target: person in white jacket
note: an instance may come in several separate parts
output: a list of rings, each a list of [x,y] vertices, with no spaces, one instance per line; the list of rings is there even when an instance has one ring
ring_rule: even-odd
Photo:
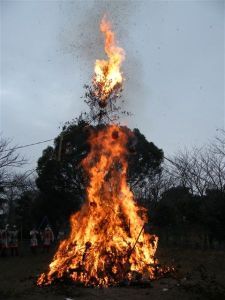
[[[43,249],[45,252],[49,252],[50,247],[51,245],[54,241],[54,234],[50,226],[48,225],[47,225],[44,231],[42,237],[43,235]]]
[[[34,228],[30,231],[30,248],[32,253],[35,254],[36,254],[36,253],[38,246],[38,236],[39,232]]]

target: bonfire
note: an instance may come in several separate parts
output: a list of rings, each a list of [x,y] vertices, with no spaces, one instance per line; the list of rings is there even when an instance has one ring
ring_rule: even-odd
[[[133,194],[127,182],[127,175],[128,167],[127,158],[129,154],[128,142],[130,133],[121,126],[115,123],[109,123],[104,126],[99,126],[98,130],[93,130],[89,137],[90,151],[82,161],[82,165],[87,174],[89,181],[87,188],[87,198],[80,210],[72,215],[70,220],[71,230],[68,238],[61,242],[56,252],[47,272],[40,275],[37,282],[38,285],[48,285],[55,282],[69,280],[75,283],[81,283],[87,286],[101,286],[105,287],[118,285],[122,282],[131,282],[135,280],[152,280],[155,276],[155,255],[158,239],[156,235],[151,235],[144,230],[147,222],[147,213],[145,209],[137,204]],[[105,50],[108,60],[96,60],[91,88],[88,93],[89,99],[99,107],[99,124],[103,120],[102,117],[112,105],[112,101],[118,98],[124,81],[121,69],[122,62],[125,58],[125,51],[117,45],[115,34],[109,21],[104,17],[101,22],[100,29],[105,38]]]

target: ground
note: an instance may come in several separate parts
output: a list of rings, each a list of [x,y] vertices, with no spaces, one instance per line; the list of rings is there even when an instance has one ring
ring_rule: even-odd
[[[104,289],[94,288],[85,288],[70,286],[47,287],[43,288],[37,287],[35,283],[37,276],[45,270],[47,265],[51,260],[54,250],[53,248],[48,255],[40,252],[35,256],[30,253],[28,245],[25,244],[20,251],[20,257],[8,257],[4,258],[0,257],[0,300],[10,299],[11,300],[17,299],[26,300],[60,300],[79,299],[86,300],[90,299],[114,300],[118,299],[129,300],[145,300],[149,299],[184,300],[199,300],[204,299],[216,300],[225,299],[225,286],[224,282],[225,274],[225,255],[224,251],[205,251],[189,249],[167,249],[159,247],[158,256],[161,262],[173,264],[177,270],[176,274],[167,278],[163,278],[152,282],[151,287],[121,287]]]

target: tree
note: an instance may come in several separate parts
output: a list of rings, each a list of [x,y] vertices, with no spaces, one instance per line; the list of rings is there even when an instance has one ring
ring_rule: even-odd
[[[1,210],[0,220],[2,226],[7,220],[9,216],[10,208],[12,208],[13,201],[15,198],[15,192],[19,184],[19,177],[15,175],[15,168],[20,167],[25,164],[25,159],[17,152],[17,148],[11,145],[11,141],[2,137],[0,139],[0,212]]]
[[[68,123],[63,129],[61,133],[55,140],[54,147],[49,147],[44,150],[42,156],[38,161],[38,166],[37,170],[38,176],[36,182],[40,192],[39,206],[38,210],[49,218],[53,222],[57,221],[62,222],[68,218],[71,213],[79,209],[86,197],[86,188],[88,179],[81,166],[81,161],[87,154],[89,150],[88,137],[91,130],[98,130],[106,125],[103,124],[95,126],[91,126],[81,119],[76,122]],[[153,143],[149,143],[141,133],[136,129],[132,131],[126,127],[121,128],[128,132],[129,137],[128,146],[128,162],[129,166],[128,175],[128,181],[138,196],[138,191],[143,183],[145,186],[152,175],[161,172],[160,165],[163,158],[163,152],[156,147]]]
[[[29,237],[29,232],[33,226],[37,226],[39,224],[39,220],[37,219],[36,218],[36,207],[38,196],[38,191],[33,189],[31,189],[25,191],[16,198],[15,203],[15,218],[14,222],[21,228],[23,233],[23,237],[25,236]]]
[[[201,196],[205,195],[208,189],[215,189],[222,192],[225,191],[225,156],[223,150],[223,142],[221,139],[220,141],[216,140],[211,143],[203,148],[195,148],[190,151],[180,152],[171,159],[172,164],[167,169],[168,171],[177,183],[177,185],[181,185],[189,188],[192,194],[197,194]]]
[[[203,241],[205,247],[213,247],[215,244],[215,240],[220,242],[225,240],[224,232],[225,228],[224,220],[225,210],[225,197],[225,153],[224,149],[225,141],[225,136],[224,131],[220,131],[220,135],[215,138],[211,143],[200,148],[195,148],[189,151],[180,152],[171,159],[169,159],[163,170],[161,176],[166,172],[172,180],[173,187],[163,193],[153,212],[154,222],[161,227],[170,225],[182,228],[182,216],[185,216],[185,223],[188,227],[190,237],[192,228],[194,226],[196,232],[194,232],[195,240],[202,244]],[[185,190],[189,193],[185,195]],[[159,179],[159,184],[162,182]]]
[[[160,225],[171,225],[175,226],[180,225],[184,222],[189,222],[187,223],[193,224],[194,222],[198,222],[199,211],[198,206],[198,201],[192,195],[189,191],[189,189],[181,186],[177,186],[170,189],[166,191],[162,194],[162,197],[157,206],[155,218],[155,222]]]
[[[206,194],[204,197],[201,202],[201,206],[200,221],[204,228],[208,236],[208,242],[210,247],[213,247],[214,241],[216,240],[220,242],[225,240],[225,217],[224,219],[225,211],[225,193],[216,189],[206,190]]]
[[[2,137],[0,137],[0,184],[2,187],[7,183],[9,182],[12,172],[12,170],[18,167],[20,167],[25,164],[25,159],[18,154],[15,146],[11,146],[11,141]]]

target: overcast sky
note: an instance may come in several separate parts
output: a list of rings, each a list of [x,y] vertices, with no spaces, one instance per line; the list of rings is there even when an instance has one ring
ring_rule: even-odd
[[[12,138],[14,144],[21,145],[56,137],[63,123],[77,117],[85,107],[80,97],[84,94],[83,85],[90,82],[95,59],[104,58],[103,40],[98,27],[102,14],[107,13],[113,24],[116,32],[119,45],[125,49],[126,55],[123,72],[126,79],[124,94],[127,109],[133,113],[133,117],[123,122],[132,127],[138,127],[148,140],[153,142],[169,156],[182,148],[203,145],[216,135],[216,129],[224,127],[224,1],[69,1],[5,1],[1,0],[1,103],[0,130],[3,136]],[[20,150],[30,160],[25,169],[33,169],[46,144]]]

